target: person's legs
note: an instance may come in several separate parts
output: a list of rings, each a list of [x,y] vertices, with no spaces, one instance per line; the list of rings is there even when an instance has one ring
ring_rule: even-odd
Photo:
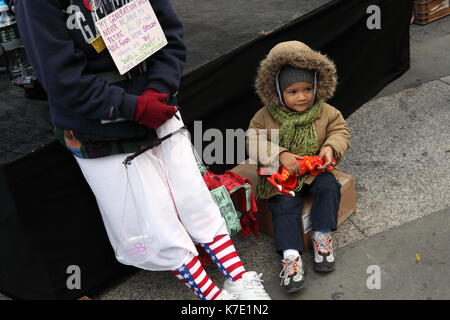
[[[187,132],[186,131],[176,134],[161,143],[159,147],[152,149],[153,155],[159,160],[157,164],[159,166],[162,177],[169,189],[170,194],[176,207],[180,220],[189,234],[192,240],[196,243],[209,243],[213,241],[215,237],[219,235],[228,234],[225,221],[222,217],[219,209],[205,183],[198,167],[198,164],[193,152],[193,147]],[[173,118],[169,120],[156,130],[159,138],[163,137],[170,133],[174,132],[183,126],[183,121]]]
[[[224,234],[218,236],[211,242],[207,244],[201,244],[201,246],[211,257],[213,261],[219,268],[226,278],[232,281],[239,280],[246,271],[243,264],[238,255],[231,239],[228,234]]]
[[[305,203],[299,193],[293,197],[285,195],[275,195],[268,200],[270,209],[272,214],[273,230],[276,250],[279,252],[289,249],[294,249],[301,253],[303,250],[303,239],[301,235],[301,228],[300,224],[301,212]]]
[[[174,273],[178,279],[185,283],[197,296],[200,300],[215,300],[219,296],[222,291],[213,283],[205,271],[197,257],[193,256],[191,259],[175,270],[172,270],[172,273]]]
[[[164,184],[160,179],[161,175],[153,164],[155,160],[151,154],[136,157],[126,171],[122,163],[127,155],[118,155],[97,159],[76,159],[83,173],[95,196],[111,243],[119,262],[148,270],[171,270],[179,278],[189,280],[184,282],[189,286],[200,299],[215,299],[221,296],[222,291],[213,283],[199,263],[195,246],[179,219],[169,192]]]
[[[241,282],[243,275],[247,274],[241,261],[229,236],[225,221],[222,216],[200,173],[197,162],[193,153],[193,148],[189,138],[186,133],[178,133],[163,142],[159,147],[152,150],[153,154],[159,159],[159,165],[165,181],[169,187],[171,196],[176,207],[180,220],[194,242],[200,244],[207,252],[218,266],[229,282],[237,282],[229,288],[233,291]],[[173,118],[157,129],[157,133],[160,138],[180,128],[183,124],[182,120]],[[240,296],[251,295],[253,299],[260,299],[261,294],[259,285],[249,286],[247,292],[239,292]],[[254,273],[249,273],[246,278],[250,277]]]
[[[276,195],[269,199],[269,206],[272,213],[273,228],[276,250],[284,255],[282,262],[283,268],[280,273],[281,283],[285,290],[290,293],[298,291],[304,286],[306,269],[304,268],[301,256],[303,249],[303,239],[301,233],[300,219],[304,204],[302,193],[297,193],[294,197],[283,195]]]
[[[309,190],[313,195],[314,197],[311,209],[311,213],[312,229],[318,231],[334,231],[337,227],[337,213],[339,209],[340,201],[340,185],[333,174],[329,172],[323,172],[316,177],[312,183]]]
[[[333,271],[335,267],[335,257],[332,239],[331,232],[337,229],[337,213],[339,209],[340,201],[340,185],[333,174],[328,172],[323,172],[317,176],[311,185],[310,191],[314,196],[311,210],[311,214],[313,234],[312,238],[314,250],[314,267],[316,271],[325,272]]]

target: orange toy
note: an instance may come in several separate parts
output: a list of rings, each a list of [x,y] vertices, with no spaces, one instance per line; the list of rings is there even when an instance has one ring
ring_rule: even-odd
[[[266,179],[282,193],[292,196],[296,196],[293,190],[298,186],[298,177],[308,173],[310,173],[315,176],[322,172],[327,171],[332,171],[337,162],[333,158],[331,165],[323,169],[317,169],[324,164],[323,160],[318,156],[305,156],[297,160],[299,165],[299,173],[296,175],[291,175],[288,171],[284,166],[280,166],[279,170]],[[260,170],[257,174],[264,175],[263,171]]]

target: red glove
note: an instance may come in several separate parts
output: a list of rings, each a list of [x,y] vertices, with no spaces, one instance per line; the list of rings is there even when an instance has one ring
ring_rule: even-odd
[[[152,128],[157,128],[172,117],[177,112],[177,108],[175,106],[167,105],[166,100],[169,95],[161,93],[153,89],[147,89],[142,95],[138,96],[136,106],[135,112],[133,120]]]

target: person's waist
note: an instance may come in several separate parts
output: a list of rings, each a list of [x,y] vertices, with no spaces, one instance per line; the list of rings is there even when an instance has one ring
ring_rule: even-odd
[[[147,71],[147,63],[145,60],[138,65],[134,67],[134,68],[122,75],[118,72],[118,70],[114,68],[114,71],[98,72],[93,73],[100,77],[106,81],[110,83],[115,83],[126,80],[130,80],[133,78],[141,76],[141,75]]]
[[[76,130],[85,133],[109,137],[132,137],[145,135],[149,128],[132,121],[120,121],[102,125],[101,120],[91,119],[87,119],[81,116],[73,114],[68,114],[59,110],[51,110],[52,120],[52,124],[56,127],[63,129]]]
[[[127,74],[121,75],[120,75],[118,71],[108,71],[110,72],[106,72],[96,73],[96,75],[109,83],[115,83],[123,81],[128,79],[129,78],[125,75]]]

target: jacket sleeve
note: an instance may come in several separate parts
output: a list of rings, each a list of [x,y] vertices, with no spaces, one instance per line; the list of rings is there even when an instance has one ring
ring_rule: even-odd
[[[334,108],[335,111],[332,116],[327,126],[326,133],[326,137],[322,147],[329,146],[333,149],[335,159],[339,162],[343,157],[345,153],[348,149],[350,145],[350,131],[340,111]]]
[[[16,5],[16,15],[20,34],[30,61],[39,80],[48,94],[49,98],[56,105],[91,119],[114,120],[119,117],[131,120],[134,114],[137,96],[128,94],[122,88],[111,85],[99,77],[85,72],[87,61],[86,55],[80,50],[75,48],[66,25],[66,19],[58,0],[17,0]]]
[[[151,2],[152,6],[166,36],[168,43],[166,46],[152,56],[147,61],[148,65],[147,80],[147,88],[152,88],[172,96],[177,92],[186,58],[186,48],[183,39],[183,28],[181,23],[168,0],[156,0]]]
[[[280,147],[278,143],[279,135],[278,136],[279,130],[275,129],[269,131],[269,129],[265,128],[264,121],[264,117],[261,110],[255,114],[250,123],[247,133],[246,146],[250,159],[254,162],[263,167],[270,167],[275,170],[277,170],[279,166],[279,154],[284,151],[288,151],[286,148]]]

